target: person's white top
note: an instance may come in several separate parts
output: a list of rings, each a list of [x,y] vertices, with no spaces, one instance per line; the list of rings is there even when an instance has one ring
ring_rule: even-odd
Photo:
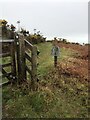
[[[51,51],[51,55],[55,56],[59,56],[60,54],[60,48],[57,46],[53,46]]]

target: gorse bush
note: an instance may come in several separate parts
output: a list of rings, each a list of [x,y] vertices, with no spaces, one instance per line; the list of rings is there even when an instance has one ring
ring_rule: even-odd
[[[2,39],[8,39],[6,38],[11,39],[15,38],[14,37],[14,32],[16,28],[13,24],[9,25],[8,26],[8,22],[5,20],[0,20],[0,25],[2,28]]]
[[[22,33],[28,41],[32,43],[33,44],[37,44],[43,42],[45,42],[46,39],[47,38],[43,37],[43,35],[41,35],[40,31],[37,31],[36,33],[36,29],[34,29],[34,33],[33,34],[29,33],[30,32],[22,28],[20,29],[20,33]],[[0,25],[2,28],[2,38],[7,39],[5,38],[13,39],[14,37],[14,32],[16,32],[16,33],[18,32],[14,30],[16,30],[16,28],[13,24],[9,25],[8,26],[8,22],[5,20],[0,20]]]
[[[22,28],[20,32],[24,34],[23,35],[27,38],[26,39],[33,44],[39,44],[37,43],[45,42],[46,38],[44,37],[42,37],[44,36],[39,33],[41,32],[33,33],[35,34],[30,34],[29,31],[27,31],[23,29]]]

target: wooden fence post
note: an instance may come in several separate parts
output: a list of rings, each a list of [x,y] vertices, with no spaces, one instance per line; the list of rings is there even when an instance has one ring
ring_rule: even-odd
[[[18,81],[19,83],[26,79],[26,75],[25,64],[25,45],[24,36],[21,34],[19,34],[19,37],[17,43],[17,61],[18,75]]]
[[[35,90],[35,83],[37,80],[37,48],[38,47],[34,46],[32,48],[32,55],[31,53],[32,61],[32,71],[31,80],[31,84],[32,90]]]
[[[15,43],[16,51],[16,61],[17,65],[16,63],[17,74],[16,72],[17,76],[17,80],[18,80],[17,82],[19,82],[19,73],[20,69],[19,65],[20,67],[19,63],[20,65],[20,61],[19,57],[20,59],[19,46],[19,37],[16,33],[15,39]]]
[[[15,41],[11,43],[11,70],[13,79],[15,79],[16,75],[16,67],[15,54]]]
[[[19,50],[20,54],[20,66],[19,66],[21,71],[18,72],[20,72],[19,77],[20,75],[20,81],[21,81],[25,80],[26,76],[25,63],[25,46],[24,35],[20,34],[19,37],[19,48],[20,52]]]

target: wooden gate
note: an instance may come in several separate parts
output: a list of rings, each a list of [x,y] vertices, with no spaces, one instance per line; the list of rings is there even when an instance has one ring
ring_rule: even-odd
[[[0,44],[2,44],[2,53],[0,50],[0,58],[3,58],[7,59],[7,57],[10,57],[10,61],[6,63],[1,64],[0,62],[0,69],[2,73],[2,77],[7,77],[7,78],[9,81],[10,83],[12,79],[15,80],[16,78],[16,68],[15,55],[15,44],[14,40],[0,40]],[[11,66],[11,70],[8,72],[4,69],[7,67],[8,67]],[[5,49],[6,47],[6,51]]]
[[[9,80],[10,81],[16,79],[18,79],[16,80],[20,83],[27,80],[27,72],[29,73],[31,77],[30,80],[31,78],[32,87],[34,90],[34,84],[36,80],[37,82],[37,47],[32,45],[30,42],[28,42],[22,34],[17,34],[16,36],[15,34],[15,39],[13,40],[6,40],[0,41],[3,44],[9,44],[10,50],[11,51],[3,53],[0,55],[3,59],[3,57],[11,56],[11,63],[8,63],[3,65],[3,64],[1,65],[2,69],[2,72],[3,76],[7,77]],[[12,72],[8,73],[2,68],[10,66],[11,64],[11,71]],[[29,61],[31,65],[29,66],[31,67],[28,67],[27,60]]]
[[[17,69],[18,67],[17,71],[18,75],[17,73],[18,81],[22,82],[20,81],[24,80],[27,80],[27,72],[30,74],[31,78],[30,77],[32,85],[32,86],[34,90],[34,84],[36,80],[37,82],[37,47],[32,45],[30,42],[28,42],[22,34],[18,34],[16,37],[16,42],[17,46],[16,44],[17,48],[16,47],[17,52],[16,50],[17,56],[16,54],[17,58]],[[31,65],[32,66],[28,67],[28,64],[25,62],[28,60]],[[28,52],[29,50],[29,54]]]

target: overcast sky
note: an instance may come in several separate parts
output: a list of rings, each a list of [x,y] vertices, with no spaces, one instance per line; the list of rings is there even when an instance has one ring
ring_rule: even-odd
[[[39,29],[43,35],[49,38],[51,37],[72,36],[74,35],[78,36],[83,35],[87,35],[88,31],[88,4],[87,0],[86,1],[80,1],[80,2],[76,0],[76,2],[66,1],[63,2],[58,0],[29,0],[25,0],[21,2],[21,0],[15,1],[17,2],[13,1],[7,0],[7,2],[4,0],[0,4],[0,18],[5,19],[11,24],[11,23],[17,26],[17,20],[20,20],[21,24],[20,22],[21,27],[23,27],[32,32],[35,27],[38,31]]]

